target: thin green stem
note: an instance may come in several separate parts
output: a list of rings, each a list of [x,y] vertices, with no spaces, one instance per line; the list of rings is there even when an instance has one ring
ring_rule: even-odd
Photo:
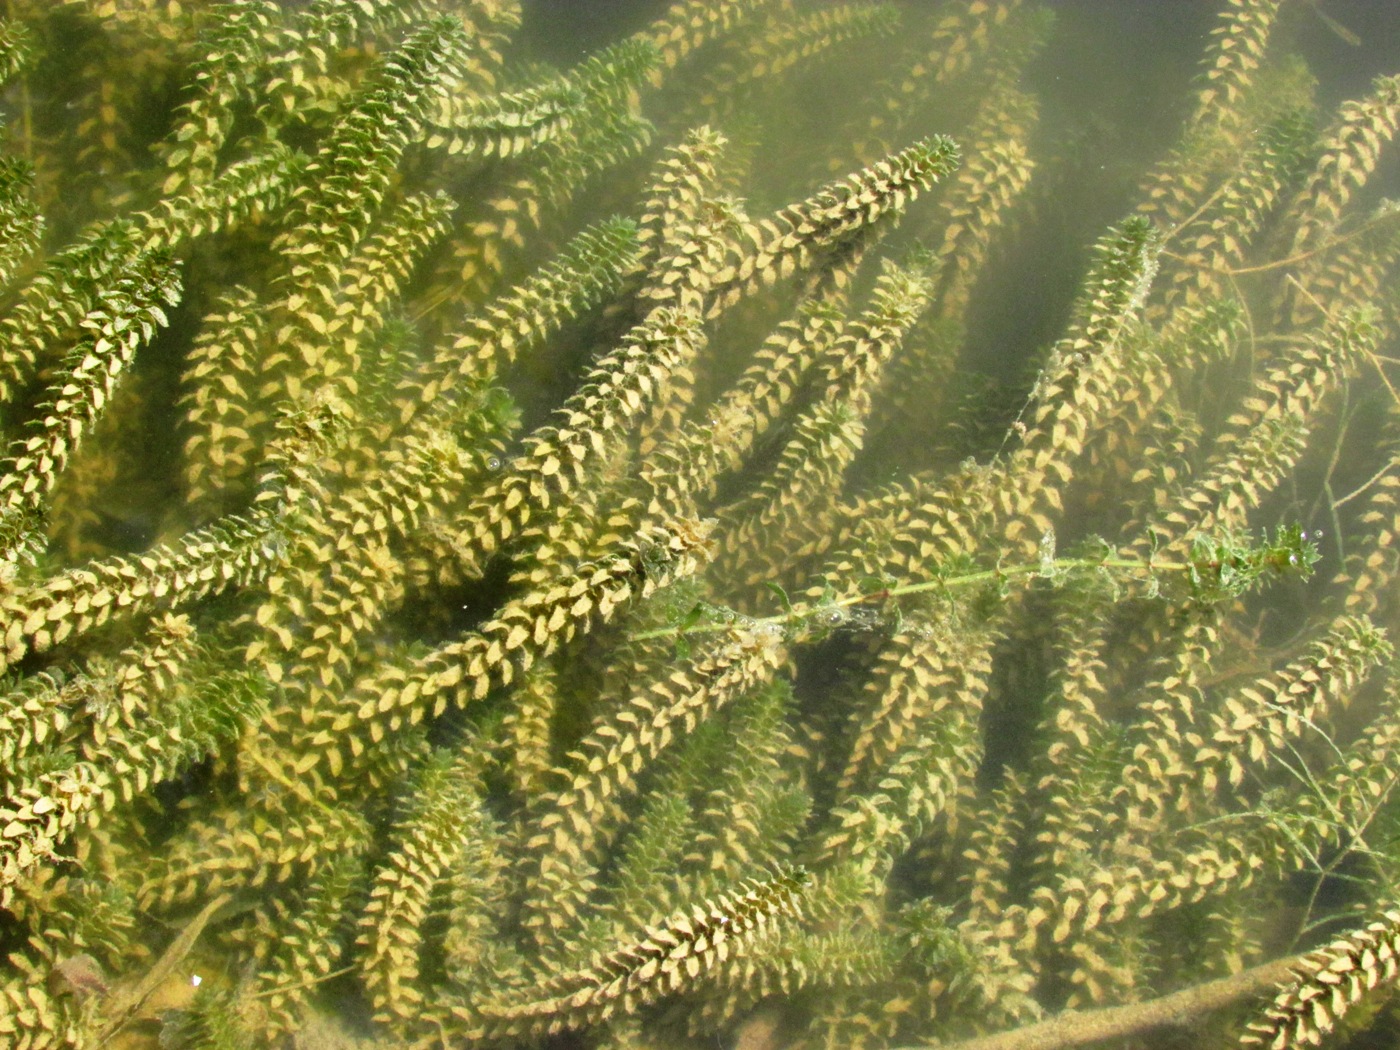
[[[944,590],[951,591],[1030,577],[1053,578],[1087,570],[1125,570],[1131,572],[1145,571],[1149,575],[1158,570],[1172,572],[1199,569],[1194,563],[1179,561],[1153,561],[1116,557],[1091,558],[1059,558],[1047,564],[1040,562],[973,571],[880,589],[872,593],[855,594],[813,604],[794,605],[791,611],[760,618],[738,617],[732,620],[659,628],[636,635],[641,640],[724,632],[738,626],[758,631],[776,627],[790,631],[833,609],[843,609],[905,596]]]

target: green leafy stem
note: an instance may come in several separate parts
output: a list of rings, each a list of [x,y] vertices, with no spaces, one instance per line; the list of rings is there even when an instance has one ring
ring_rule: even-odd
[[[1320,556],[1316,541],[1295,524],[1256,538],[1233,534],[1194,537],[1187,558],[1159,559],[1154,549],[1145,556],[1127,554],[1096,537],[1085,541],[1073,556],[1057,556],[1053,531],[1043,536],[1036,561],[985,567],[963,558],[945,563],[934,577],[910,583],[870,577],[852,594],[821,593],[811,602],[793,602],[779,585],[769,585],[783,606],[783,612],[764,617],[750,617],[722,606],[699,602],[670,625],[638,634],[639,639],[673,638],[681,645],[688,637],[737,629],[760,632],[781,631],[788,641],[808,641],[836,627],[863,625],[856,611],[878,607],[889,612],[877,622],[897,621],[900,611],[889,607],[893,600],[910,596],[972,594],[986,601],[1005,599],[1014,583],[1046,580],[1059,587],[1077,581],[1097,581],[1118,589],[1131,584],[1142,588],[1143,597],[1166,596],[1165,577],[1184,582],[1184,591],[1174,591],[1172,597],[1200,603],[1214,603],[1241,595],[1268,577],[1309,577]]]

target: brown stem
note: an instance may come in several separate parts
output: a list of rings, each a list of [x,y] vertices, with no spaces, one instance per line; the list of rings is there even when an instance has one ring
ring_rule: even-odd
[[[1224,978],[1191,987],[1149,1001],[1128,1005],[1086,1010],[1069,1010],[1047,1020],[1013,1030],[940,1046],[937,1050],[1057,1050],[1132,1035],[1167,1026],[1190,1026],[1208,1013],[1275,990],[1293,977],[1295,971],[1306,964],[1305,953],[1275,960]],[[907,1047],[903,1050],[931,1050],[927,1048]]]
[[[103,1046],[135,1016],[145,1002],[174,971],[190,952],[206,925],[223,909],[233,901],[231,894],[222,894],[211,901],[189,921],[147,973],[130,988],[115,990],[102,1009],[104,1022],[98,1035],[97,1045]]]

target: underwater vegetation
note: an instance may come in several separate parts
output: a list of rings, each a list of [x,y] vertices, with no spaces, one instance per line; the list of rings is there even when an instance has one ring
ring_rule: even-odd
[[[1019,0],[900,4],[682,0],[630,35],[557,69],[524,47],[513,0],[8,0],[0,30],[6,128],[0,171],[0,662],[0,1045],[18,1048],[500,1047],[789,1048],[1342,1045],[1400,1027],[1400,683],[1393,646],[1400,566],[1400,399],[1395,386],[1400,210],[1375,190],[1400,122],[1400,75],[1333,108],[1289,42],[1318,7],[1299,0],[1225,0],[1175,117],[1178,130],[1147,159],[1114,157],[1123,210],[1080,242],[1063,209],[1111,136],[1043,128],[1033,72],[1060,43],[1053,11]],[[1054,273],[1037,282],[1018,261],[1059,231]]]

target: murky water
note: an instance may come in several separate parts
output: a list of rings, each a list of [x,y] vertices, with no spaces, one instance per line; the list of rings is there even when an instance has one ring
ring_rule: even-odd
[[[1400,937],[1393,915],[1365,933],[1400,889],[1396,678],[1396,295],[1400,5],[1356,0],[862,4],[563,2],[428,4],[9,1],[5,98],[8,165],[0,174],[0,391],[9,452],[0,472],[0,640],[0,1042],[18,1047],[507,1046],[764,1050],[945,1045],[1090,1007],[1123,1006],[1134,1046],[1180,1046],[1130,1008],[1224,978],[1236,994],[1225,1008],[1189,1007],[1193,1046],[1232,1046],[1245,1025],[1296,1046],[1336,1023],[1332,1046],[1382,1045],[1396,1012],[1276,1006],[1257,967],[1347,935],[1336,971],[1365,984]]]

